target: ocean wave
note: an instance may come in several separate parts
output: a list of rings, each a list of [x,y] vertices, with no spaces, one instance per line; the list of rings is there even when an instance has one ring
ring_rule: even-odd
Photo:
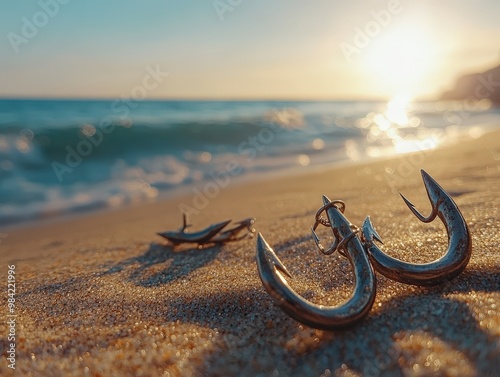
[[[33,136],[29,141],[24,134],[26,129],[18,127],[3,128],[0,138],[0,153],[3,153],[2,157],[7,158],[5,151],[11,153],[13,158],[27,161],[29,158],[21,158],[36,150],[37,158],[42,157],[48,160],[57,160],[65,157],[70,149],[75,150],[79,149],[91,159],[97,159],[120,155],[124,152],[140,155],[149,152],[173,152],[186,149],[201,150],[213,149],[219,146],[237,146],[266,126],[265,124],[243,123],[220,124],[216,123],[184,123],[163,126],[137,125],[125,126],[117,124],[113,124],[107,127],[97,127],[87,124],[79,127],[53,128],[44,128],[33,130]],[[90,149],[91,153],[86,151]]]
[[[389,114],[383,115],[385,104],[372,102],[258,102],[145,102],[132,111],[129,119],[116,119],[110,124],[102,124],[102,119],[108,119],[112,103],[104,101],[0,101],[0,224],[100,208],[106,208],[153,199],[162,193],[188,186],[203,187],[203,183],[226,176],[231,165],[231,177],[253,173],[268,172],[323,163],[362,159],[411,150],[419,140],[429,140],[428,146],[438,144],[443,140],[453,139],[453,130],[467,130],[470,125],[500,123],[500,112],[494,109],[471,113],[459,113],[447,118],[431,104],[418,105],[407,115],[419,120],[406,126],[391,123]]]

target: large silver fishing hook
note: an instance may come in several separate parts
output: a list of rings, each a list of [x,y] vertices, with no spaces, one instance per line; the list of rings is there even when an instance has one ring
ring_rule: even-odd
[[[411,211],[420,221],[428,223],[439,217],[447,230],[449,246],[445,254],[440,258],[430,263],[418,264],[407,263],[386,254],[374,244],[374,239],[382,243],[380,237],[374,229],[369,216],[365,220],[362,228],[365,247],[376,270],[388,278],[404,283],[415,285],[430,286],[443,283],[452,279],[461,273],[469,262],[472,250],[471,237],[466,223],[458,207],[446,191],[425,171],[421,170],[423,180],[432,208],[430,215],[426,217],[416,210],[413,204],[401,194],[401,196]]]
[[[296,320],[314,328],[325,329],[335,329],[352,325],[367,315],[373,304],[376,292],[376,279],[373,270],[359,237],[352,231],[350,222],[342,215],[343,209],[323,195],[324,208],[328,217],[328,224],[334,232],[335,236],[341,239],[336,245],[342,244],[342,255],[346,256],[354,270],[355,284],[354,292],[346,302],[339,306],[329,306],[317,305],[303,298],[288,285],[285,276],[291,277],[291,275],[261,234],[258,235],[256,256],[259,275],[263,285],[267,291],[284,312]]]

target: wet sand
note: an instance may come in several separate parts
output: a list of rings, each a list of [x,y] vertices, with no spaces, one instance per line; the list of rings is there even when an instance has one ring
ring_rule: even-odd
[[[309,231],[316,211],[321,205],[321,194],[346,201],[346,218],[359,226],[368,214],[385,243],[381,248],[398,258],[416,263],[430,261],[440,256],[447,247],[446,233],[439,219],[429,224],[420,223],[406,207],[396,192],[401,191],[425,214],[431,210],[419,172],[422,167],[453,196],[468,223],[473,239],[473,255],[467,268],[458,278],[441,286],[425,288],[395,283],[378,274],[377,298],[371,312],[362,322],[345,331],[321,331],[304,326],[285,315],[272,301],[259,280],[255,260],[255,238],[200,250],[183,246],[174,249],[154,233],[181,226],[180,204],[193,206],[193,194],[124,209],[3,231],[0,246],[0,264],[6,289],[8,264],[16,266],[16,371],[10,370],[5,358],[0,365],[1,376],[400,376],[498,376],[500,372],[500,264],[499,235],[500,201],[500,131],[456,145],[386,160],[339,167],[321,167],[312,172],[228,185],[199,212],[190,215],[195,230],[217,221],[256,217],[255,229],[263,234],[294,277],[288,281],[297,292],[314,302],[329,305],[339,304],[351,294],[353,274],[346,259],[338,255],[322,256],[316,250]],[[2,320],[0,342],[4,357],[8,348],[8,325]],[[7,296],[3,288],[2,311],[7,315]]]

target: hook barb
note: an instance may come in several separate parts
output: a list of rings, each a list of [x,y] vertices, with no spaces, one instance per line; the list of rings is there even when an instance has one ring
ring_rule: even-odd
[[[381,238],[375,229],[371,221],[370,216],[367,216],[364,221],[362,228],[362,232],[364,240],[369,243],[372,244],[374,239],[379,242],[383,244],[383,242]]]
[[[400,193],[400,197],[401,196],[405,203],[414,215],[421,221],[425,223],[430,223],[435,219],[439,212],[439,205],[443,202],[445,197],[449,195],[446,192],[425,170],[421,169],[421,173],[425,188],[426,188],[427,194],[431,204],[431,213],[427,217],[423,215],[417,210],[412,202],[407,199],[404,195]]]

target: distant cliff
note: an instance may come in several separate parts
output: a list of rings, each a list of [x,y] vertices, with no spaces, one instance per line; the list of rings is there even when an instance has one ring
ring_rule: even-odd
[[[453,89],[442,94],[441,99],[445,100],[466,99],[471,98],[480,100],[486,98],[490,99],[494,104],[500,106],[500,66],[496,67],[481,73],[474,73],[463,76],[458,79]]]

